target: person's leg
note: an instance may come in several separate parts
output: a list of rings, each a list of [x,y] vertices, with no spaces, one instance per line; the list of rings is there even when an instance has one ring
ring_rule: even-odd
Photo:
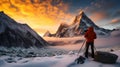
[[[94,58],[94,41],[93,43],[92,41],[91,46],[92,58]]]
[[[86,43],[86,46],[85,57],[88,58],[88,55],[89,43]]]

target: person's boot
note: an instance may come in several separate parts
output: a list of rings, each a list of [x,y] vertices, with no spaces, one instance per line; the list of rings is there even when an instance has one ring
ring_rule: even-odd
[[[85,54],[85,57],[88,58],[88,56],[89,55]]]

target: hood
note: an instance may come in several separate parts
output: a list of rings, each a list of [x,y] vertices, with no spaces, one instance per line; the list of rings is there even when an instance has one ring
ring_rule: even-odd
[[[88,31],[93,32],[94,30],[94,28],[93,27],[89,27],[88,30]]]

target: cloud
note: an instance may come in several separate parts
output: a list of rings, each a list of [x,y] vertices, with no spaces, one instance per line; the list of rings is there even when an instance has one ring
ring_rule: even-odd
[[[113,12],[113,17],[120,17],[120,10],[117,10],[114,14]]]
[[[87,6],[83,9],[86,13],[89,14],[90,17],[95,22],[103,21],[103,20],[109,20],[115,17],[115,16],[120,16],[119,14],[120,14],[119,11],[116,10],[119,9],[118,7],[115,7],[118,6],[119,4],[115,2],[114,2],[114,0],[109,0],[109,2],[105,0],[95,0],[95,1],[91,2],[91,5]],[[119,1],[119,0],[118,1]],[[115,8],[115,9],[114,8]],[[114,9],[114,10],[113,10]],[[113,16],[114,15],[114,16]]]
[[[66,22],[70,21],[73,16],[73,15],[68,12],[69,8],[69,5],[64,3],[62,0],[1,0],[0,3],[0,11],[3,11],[11,17],[18,21],[24,21],[22,22],[21,23],[25,22],[23,23],[26,23],[32,27],[33,29],[37,27],[47,26],[51,26],[51,28],[61,23],[62,22]],[[48,29],[50,29],[49,27]]]
[[[119,23],[120,23],[120,18],[116,18],[112,20],[111,21],[112,24]]]
[[[106,19],[108,16],[109,15],[105,12],[95,12],[91,14],[90,17],[94,22],[98,22],[98,21]]]
[[[118,3],[113,0],[109,0],[109,2],[106,0],[97,0],[92,2],[91,1],[91,6],[95,8],[96,10],[98,7],[98,10],[103,10],[105,9],[105,12],[107,10],[111,10],[111,8],[113,8],[119,5],[119,3]],[[115,0],[118,1],[120,0]],[[100,8],[101,9],[99,9],[99,8]]]

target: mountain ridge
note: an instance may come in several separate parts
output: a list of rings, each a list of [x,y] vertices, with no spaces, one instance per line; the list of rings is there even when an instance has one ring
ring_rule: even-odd
[[[59,25],[61,26],[59,26],[57,32],[52,36],[55,37],[70,37],[79,36],[84,34],[88,27],[93,26],[95,31],[97,34],[98,35],[110,35],[111,30],[106,29],[102,28],[101,28],[98,26],[88,17],[87,16],[83,11],[80,11],[80,12],[75,18],[73,21],[74,22],[70,25],[64,24],[63,23]]]
[[[22,24],[18,23],[13,19],[11,18],[2,11],[0,13],[0,46],[11,47],[22,47],[26,48],[33,47],[39,47],[37,48],[42,47],[44,47],[50,44],[48,43],[40,36],[31,28],[26,24]]]

